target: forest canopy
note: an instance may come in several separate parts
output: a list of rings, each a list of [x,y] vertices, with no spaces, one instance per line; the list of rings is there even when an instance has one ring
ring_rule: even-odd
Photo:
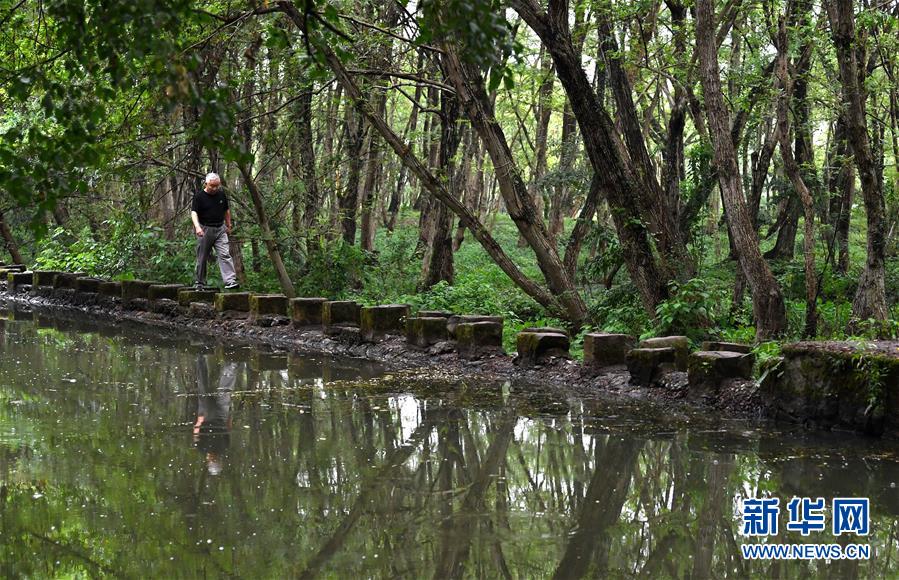
[[[508,332],[538,322],[647,335],[674,332],[735,340],[899,335],[899,169],[899,2],[892,0],[639,0],[378,1],[0,0],[0,229],[10,261],[125,278],[142,277],[188,283],[193,266],[189,206],[207,171],[221,174],[236,223],[230,244],[241,282],[250,289],[279,291],[291,296],[355,297],[365,302],[406,300],[415,306],[500,314],[509,318]]]

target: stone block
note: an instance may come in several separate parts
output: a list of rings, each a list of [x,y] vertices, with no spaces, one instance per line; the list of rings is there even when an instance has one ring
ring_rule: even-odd
[[[457,324],[455,328],[455,336],[456,346],[461,356],[468,358],[476,358],[480,355],[498,351],[502,353],[502,338],[503,326],[501,322],[491,321],[478,321],[474,322],[462,322]]]
[[[26,265],[22,264],[10,264],[3,267],[9,272],[23,272],[27,270]]]
[[[477,315],[453,315],[448,318],[447,326],[450,337],[455,338],[456,328],[459,324],[467,323],[486,322],[499,323],[501,327],[504,319],[499,316]]]
[[[532,333],[555,334],[560,334],[565,336],[569,336],[568,331],[564,329],[553,327],[525,327],[520,332]]]
[[[292,322],[295,327],[299,328],[320,327],[323,322],[323,305],[329,300],[321,297],[303,297],[290,300]]]
[[[779,420],[809,424],[819,428],[849,429],[899,439],[899,352],[894,341],[838,341],[816,342],[810,341],[784,345],[782,350],[783,360],[777,367],[769,369],[764,379],[760,381],[760,394],[768,416]]]
[[[753,349],[751,345],[728,342],[704,341],[701,346],[701,351],[720,351],[733,352],[747,354],[751,353]]]
[[[286,296],[279,294],[252,294],[250,297],[250,312],[249,316],[252,323],[258,326],[267,327],[288,324],[290,320],[287,318],[288,300]]]
[[[155,300],[165,299],[177,302],[179,290],[186,287],[184,285],[178,284],[154,284],[148,288],[147,297],[150,301]]]
[[[661,348],[672,348],[675,352],[675,370],[682,371],[686,371],[689,352],[689,339],[685,336],[667,336],[647,339],[641,342],[639,346],[646,349]]]
[[[99,287],[99,294],[108,297],[121,298],[122,294],[122,283],[115,281],[103,281]]]
[[[422,310],[417,312],[416,317],[423,318],[444,318],[448,319],[449,317],[453,316],[453,313],[449,311],[431,310]]]
[[[286,296],[281,294],[252,294],[249,299],[250,312],[252,317],[265,316],[279,316],[283,317],[287,315],[288,300]]]
[[[39,287],[53,287],[54,278],[58,274],[63,273],[58,271],[38,270],[34,270],[32,286]]]
[[[77,279],[86,276],[86,273],[80,272],[70,273],[62,272],[55,275],[52,284],[54,289],[75,289]]]
[[[610,366],[626,364],[626,355],[636,344],[635,338],[629,335],[623,334],[589,333],[584,336],[584,364],[596,368],[601,368]]]
[[[675,370],[677,355],[675,348],[670,347],[646,348],[642,347],[628,351],[626,358],[631,383],[640,386],[650,386],[659,378],[666,373]]]
[[[518,355],[515,360],[516,364],[527,367],[547,362],[551,357],[564,358],[570,358],[569,350],[570,346],[570,340],[566,334],[550,332],[529,332],[525,331],[518,334],[516,340],[516,347]]]
[[[33,281],[33,272],[29,271],[24,271],[22,272],[8,272],[7,277],[8,287],[10,291],[14,293],[20,290],[24,290],[26,285],[30,288]]]
[[[755,355],[730,351],[700,351],[690,354],[688,362],[688,377],[690,394],[707,395],[716,394],[722,382],[728,379],[750,379],[752,374]]]
[[[389,334],[399,335],[403,333],[410,308],[409,304],[389,304],[362,308],[360,314],[360,329],[362,339],[367,342],[375,342],[381,340]]]
[[[178,291],[178,296],[177,300],[180,306],[181,306],[187,309],[192,302],[203,302],[212,305],[214,301],[215,297],[218,292],[215,290],[196,289],[187,287],[189,288],[183,288]]]
[[[86,293],[98,293],[100,284],[104,281],[100,279],[92,277],[80,277],[75,280],[75,288],[77,292]]]
[[[447,341],[449,337],[447,327],[447,317],[432,317],[419,316],[407,318],[406,330],[407,342],[413,345],[421,348],[425,348],[439,342]]]
[[[325,332],[333,335],[341,333],[343,328],[351,327],[352,328],[358,327],[360,323],[361,309],[360,305],[354,301],[328,301],[322,304],[322,322]]]
[[[248,292],[235,292],[233,293],[220,293],[216,294],[214,301],[216,311],[220,313],[228,311],[237,312],[249,312],[250,308],[250,298],[251,294]]]
[[[205,302],[191,302],[186,306],[188,316],[192,318],[203,319],[211,319],[216,317],[216,311],[212,304]]]
[[[138,299],[147,299],[149,287],[153,285],[155,282],[139,280],[127,280],[121,282],[121,297],[123,302],[127,305],[132,301]]]

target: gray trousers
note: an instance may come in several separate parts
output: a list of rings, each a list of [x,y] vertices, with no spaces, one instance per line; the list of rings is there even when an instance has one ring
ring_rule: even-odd
[[[211,252],[214,248],[217,256],[222,278],[225,284],[236,282],[236,274],[229,247],[229,241],[225,226],[218,227],[202,226],[205,234],[197,238],[197,261],[195,273],[195,283],[200,284],[205,284],[207,275],[207,263],[211,257]]]

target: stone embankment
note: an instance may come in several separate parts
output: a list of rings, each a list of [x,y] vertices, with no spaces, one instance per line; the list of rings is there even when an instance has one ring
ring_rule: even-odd
[[[280,294],[227,293],[143,280],[107,281],[76,273],[27,270],[23,265],[0,266],[0,291],[7,300],[37,306],[73,308],[114,319],[133,320],[157,326],[267,344],[284,349],[370,359],[401,368],[417,368],[448,375],[506,379],[546,384],[565,391],[644,398],[672,405],[713,408],[729,416],[778,419],[823,428],[840,428],[899,437],[899,342],[847,343],[800,343],[785,347],[782,359],[766,364],[759,382],[752,379],[756,359],[749,345],[705,341],[700,350],[692,352],[689,340],[681,335],[653,338],[640,342],[628,334],[592,333],[583,336],[584,362],[573,361],[570,354],[571,338],[566,330],[555,328],[525,328],[516,337],[516,353],[511,357],[503,351],[503,318],[494,316],[468,315],[439,311],[412,311],[408,304],[365,306],[352,301],[332,301],[322,297],[288,298]]]

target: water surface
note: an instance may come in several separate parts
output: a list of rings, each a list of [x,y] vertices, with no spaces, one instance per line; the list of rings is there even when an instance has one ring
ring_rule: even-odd
[[[899,465],[895,444],[846,434],[811,436],[695,417],[673,417],[665,410],[591,400],[566,399],[523,385],[449,381],[412,382],[367,363],[269,352],[152,331],[18,311],[4,313],[0,331],[0,573],[6,577],[329,577],[342,578],[737,577],[896,577],[899,572]],[[873,528],[868,539],[842,537],[841,542],[862,540],[873,546],[870,562],[747,562],[740,557],[740,497],[762,493],[780,497],[870,496]],[[777,542],[833,542],[829,532],[806,537],[782,531]]]

